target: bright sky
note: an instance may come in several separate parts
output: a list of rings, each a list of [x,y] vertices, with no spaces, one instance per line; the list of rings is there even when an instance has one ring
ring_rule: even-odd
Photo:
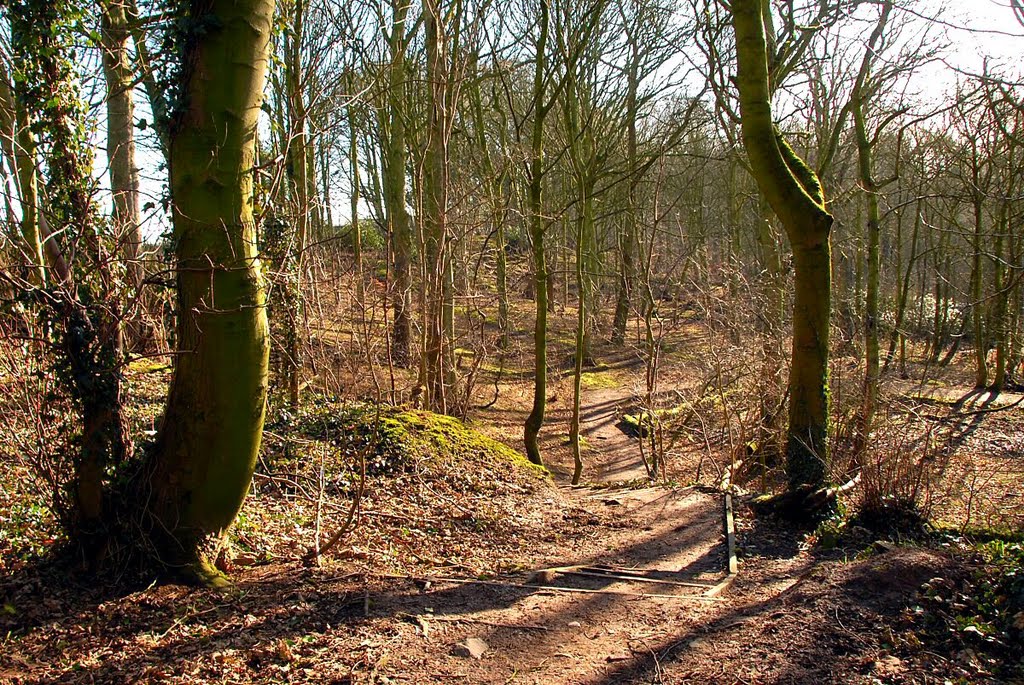
[[[1010,5],[1010,0],[945,0],[946,7],[944,32],[950,43],[951,53],[949,61],[954,67],[975,73],[981,72],[984,56],[991,56],[990,67],[1002,67],[1007,75],[1021,81],[1024,56],[1024,27],[1018,22]],[[922,5],[935,7],[941,3],[929,0]]]
[[[955,84],[958,70],[970,73],[980,73],[985,55],[990,57],[990,68],[998,67],[1003,77],[1024,82],[1024,28],[1017,20],[1008,0],[902,0],[903,5],[923,19],[940,15],[939,24],[932,27],[933,35],[942,36],[949,47],[946,60],[953,70],[941,63],[935,63],[920,71],[911,89],[936,100],[943,99]],[[140,146],[140,164],[143,177],[143,202],[158,202],[164,183],[163,172],[156,167],[161,158],[157,151]],[[147,218],[144,229],[147,238],[153,239],[166,228],[166,218],[158,207],[143,213]],[[347,199],[336,193],[335,202],[343,204],[334,213],[337,222],[347,221]],[[137,116],[148,114],[148,107],[141,102]],[[145,94],[139,88],[137,98],[144,101]],[[98,163],[102,165],[106,161],[101,153]],[[101,182],[106,186],[106,177]]]

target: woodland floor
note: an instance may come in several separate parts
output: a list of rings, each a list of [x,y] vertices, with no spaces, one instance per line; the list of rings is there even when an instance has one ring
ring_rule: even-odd
[[[580,683],[903,683],[996,682],[997,662],[959,636],[953,640],[920,640],[929,609],[920,592],[926,581],[958,592],[974,571],[970,557],[957,552],[957,538],[926,547],[880,542],[864,529],[848,530],[831,544],[770,518],[755,518],[742,497],[737,502],[740,573],[721,596],[706,597],[706,589],[726,578],[723,494],[705,484],[642,486],[646,474],[635,441],[617,425],[644,372],[627,356],[606,355],[585,385],[583,406],[587,487],[568,487],[571,460],[563,431],[569,404],[565,382],[555,382],[544,447],[554,479],[512,473],[498,489],[476,493],[452,474],[429,477],[418,472],[367,491],[358,528],[342,548],[315,567],[297,561],[309,543],[308,517],[300,528],[291,512],[311,505],[271,474],[260,477],[237,526],[231,574],[236,586],[225,594],[174,585],[98,586],[48,562],[19,557],[10,537],[0,548],[0,683]],[[989,414],[959,401],[968,391],[950,381],[937,396],[917,397],[913,412],[949,412],[965,422],[955,439],[996,461],[973,490],[975,516],[1001,508],[1012,523],[1024,508],[1019,435],[1024,416],[1018,406]],[[491,408],[476,413],[475,424],[512,444],[525,414],[529,383],[508,382]],[[951,519],[963,521],[963,496],[939,500]],[[692,482],[696,463],[679,464],[673,482]],[[0,505],[28,516],[11,491]],[[717,470],[708,465],[703,482],[717,482]],[[893,391],[910,397],[911,386]]]

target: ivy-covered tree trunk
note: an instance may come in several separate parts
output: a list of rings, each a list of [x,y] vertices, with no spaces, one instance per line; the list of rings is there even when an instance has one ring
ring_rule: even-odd
[[[765,0],[732,0],[733,22],[736,35],[738,70],[737,74],[743,138],[753,174],[761,191],[784,226],[793,251],[795,298],[794,302],[789,421],[787,444],[787,473],[791,490],[820,487],[827,482],[829,455],[829,408],[828,363],[831,299],[830,233],[833,219],[826,209],[823,194],[817,177],[790,148],[774,125],[771,106],[764,17],[768,8]]]
[[[246,495],[261,441],[267,391],[268,335],[265,297],[256,246],[256,231],[251,203],[257,120],[265,79],[274,0],[209,0],[193,3],[183,59],[182,107],[175,117],[170,143],[170,177],[178,280],[178,355],[149,479],[148,512],[151,517],[153,539],[162,563],[185,576],[211,585],[224,583],[207,557],[208,547],[233,521]]]
[[[74,19],[68,6],[50,2],[31,2],[11,14],[11,35],[16,57],[14,61],[16,93],[23,122],[36,121],[46,153],[49,220],[54,232],[62,236],[74,260],[65,257],[53,237],[47,239],[54,275],[50,298],[60,330],[61,363],[70,381],[71,393],[79,408],[82,426],[80,448],[75,457],[65,524],[88,565],[102,562],[109,504],[106,490],[108,470],[131,457],[131,445],[123,414],[120,368],[123,358],[121,346],[121,319],[109,254],[98,233],[96,208],[92,202],[92,155],[86,138],[84,105],[78,93],[69,35]],[[30,133],[25,142],[35,149]]]

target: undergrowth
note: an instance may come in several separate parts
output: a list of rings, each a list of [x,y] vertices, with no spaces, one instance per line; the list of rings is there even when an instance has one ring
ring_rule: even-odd
[[[923,586],[919,605],[912,610],[916,634],[924,644],[942,648],[961,662],[973,662],[992,675],[1013,682],[1020,682],[1024,675],[1024,654],[1020,649],[1024,634],[1024,544],[1020,535],[1009,538],[994,536],[987,542],[967,542],[962,553],[967,556],[969,572],[934,578]]]

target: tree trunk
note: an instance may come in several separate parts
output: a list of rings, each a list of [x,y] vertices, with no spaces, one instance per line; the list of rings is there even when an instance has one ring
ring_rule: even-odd
[[[448,186],[448,140],[449,109],[454,104],[449,102],[445,26],[441,8],[436,1],[428,0],[425,6],[427,76],[429,92],[429,115],[424,172],[423,224],[425,237],[425,257],[427,297],[427,335],[425,360],[427,403],[432,410],[439,413],[449,413],[454,387],[453,339],[450,335],[454,320],[454,289],[451,244],[447,222]]]
[[[620,345],[624,342],[633,291],[636,279],[637,209],[636,187],[639,180],[637,176],[638,161],[637,122],[637,107],[639,60],[639,46],[634,42],[631,46],[631,59],[627,73],[626,120],[627,131],[626,162],[628,183],[626,212],[621,225],[619,240],[620,270],[612,333],[612,342]]]
[[[879,207],[877,194],[878,190],[873,177],[872,149],[866,128],[862,97],[858,94],[853,104],[853,108],[860,172],[860,181],[867,201],[867,276],[864,317],[865,363],[862,403],[857,434],[853,451],[859,456],[866,447],[873,423],[877,402],[879,379],[879,348],[878,325],[879,310],[880,226]]]
[[[84,110],[78,102],[69,44],[64,40],[73,20],[65,10],[54,3],[38,3],[11,15],[11,36],[15,55],[16,95],[22,115],[19,124],[34,118],[50,142],[48,158],[49,219],[65,234],[82,241],[79,259],[90,261],[80,269],[95,274],[94,279],[78,283],[74,262],[65,259],[54,239],[46,238],[55,275],[51,297],[61,328],[61,347],[71,379],[71,391],[81,408],[82,434],[71,486],[73,509],[67,522],[72,540],[79,545],[90,565],[101,561],[106,535],[108,505],[106,493],[107,470],[130,458],[132,449],[123,412],[120,370],[123,359],[120,310],[107,248],[99,238],[92,196],[92,154],[84,135]],[[33,139],[25,127],[27,137],[19,141],[32,149]],[[53,99],[52,92],[62,92],[65,96]]]
[[[113,205],[112,221],[116,239],[126,260],[129,280],[137,294],[141,288],[145,270],[139,260],[142,241],[140,226],[139,178],[135,162],[133,82],[134,72],[128,54],[127,46],[129,34],[125,0],[101,0],[101,38],[104,73],[107,91],[107,149]]]
[[[290,256],[281,267],[292,274],[285,274],[286,287],[290,292],[284,294],[287,304],[285,311],[286,374],[289,406],[294,409],[299,406],[302,369],[302,353],[300,329],[303,313],[303,278],[305,250],[310,230],[311,199],[307,133],[308,115],[303,89],[302,46],[304,36],[305,0],[295,0],[291,29],[286,40],[287,60],[285,69],[287,106],[290,126],[287,144],[287,167],[293,203],[292,222],[294,232],[290,247],[285,253]]]
[[[976,189],[973,200],[974,214],[974,230],[972,236],[971,302],[972,320],[972,333],[974,338],[975,356],[975,388],[984,388],[988,381],[988,371],[987,356],[988,348],[984,314],[985,304],[983,300],[983,283],[984,279],[982,253],[984,247],[983,242],[983,200]],[[975,175],[975,189],[977,186],[977,175]]]
[[[387,89],[388,129],[385,145],[384,196],[392,252],[393,290],[392,358],[397,365],[406,367],[410,362],[412,335],[412,235],[406,203],[406,128],[403,102],[406,83],[406,22],[409,4],[400,0],[392,0],[393,19],[391,33],[389,37],[390,61]]]
[[[738,62],[737,83],[739,91],[743,138],[754,176],[762,192],[785,228],[794,253],[794,283],[795,289],[787,462],[787,473],[791,490],[822,487],[828,481],[829,431],[828,352],[829,348],[831,296],[830,232],[833,220],[826,207],[818,178],[795,154],[775,128],[772,118],[763,13],[767,7],[764,0],[734,0],[732,4]]]
[[[546,407],[547,355],[548,277],[544,240],[545,236],[545,219],[543,215],[543,143],[544,123],[550,104],[545,102],[546,55],[549,19],[547,0],[540,0],[539,36],[537,41],[533,93],[534,112],[531,139],[529,174],[528,214],[532,253],[536,317],[534,335],[534,391],[531,411],[524,425],[524,442],[528,458],[533,464],[543,465],[538,439],[543,422]]]
[[[149,480],[148,511],[152,518],[151,534],[161,563],[189,578],[214,585],[225,582],[211,565],[206,542],[218,539],[235,518],[247,493],[261,441],[267,393],[269,338],[263,282],[257,253],[252,198],[256,130],[266,73],[274,0],[212,0],[193,7],[192,25],[206,27],[190,43],[184,59],[183,108],[171,133],[170,182],[178,277],[178,355]]]
[[[4,67],[0,64],[0,112],[2,116],[3,140],[3,152],[17,184],[18,199],[22,212],[20,226],[22,246],[29,269],[29,280],[33,285],[42,286],[46,284],[46,262],[44,258],[38,219],[38,192],[35,162],[35,143],[24,107],[17,103],[11,89],[9,76]]]
[[[1000,205],[998,226],[994,240],[992,261],[993,267],[993,287],[992,320],[990,325],[996,348],[996,358],[991,387],[995,393],[1001,392],[1005,387],[1007,375],[1007,346],[1008,340],[1007,319],[1010,289],[1006,287],[1004,244],[1009,227],[1009,211],[1008,202],[1004,201]]]
[[[922,222],[921,203],[919,199],[915,213],[914,226],[912,230],[910,245],[910,250],[904,270],[897,269],[897,273],[902,275],[902,282],[898,296],[894,327],[890,335],[883,371],[887,370],[895,354],[897,343],[906,340],[903,330],[913,271],[918,258],[917,247],[919,234]]]
[[[356,297],[360,310],[358,315],[365,318],[365,292],[361,226],[358,214],[360,193],[360,175],[359,171],[357,130],[355,118],[355,108],[350,105],[348,110],[350,145],[350,168],[351,180],[350,205],[352,240],[356,282]]]

